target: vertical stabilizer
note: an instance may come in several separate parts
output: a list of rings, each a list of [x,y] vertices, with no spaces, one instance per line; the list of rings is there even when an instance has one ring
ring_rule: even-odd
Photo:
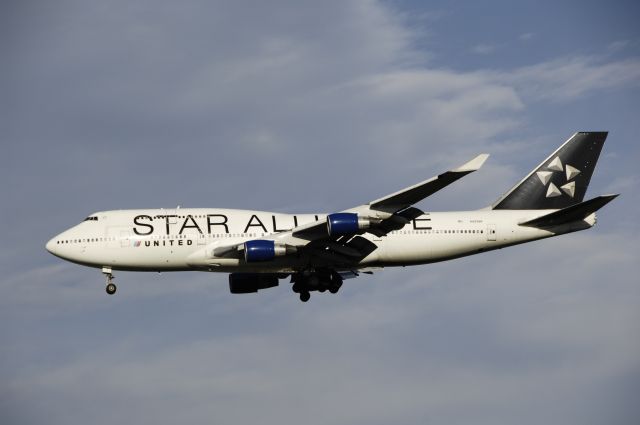
[[[496,209],[529,210],[536,209],[561,209],[582,202],[608,132],[577,132],[522,180],[495,203],[491,208]]]

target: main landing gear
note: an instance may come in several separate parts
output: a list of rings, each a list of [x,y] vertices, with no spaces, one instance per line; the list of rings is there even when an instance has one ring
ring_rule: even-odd
[[[104,267],[102,268],[102,272],[106,277],[106,293],[110,295],[112,295],[116,293],[117,288],[115,284],[113,282],[114,277],[112,273],[112,269],[109,267]]]
[[[336,294],[342,285],[343,279],[337,272],[330,270],[320,270],[315,272],[306,271],[292,275],[292,280],[293,284],[292,288],[293,292],[298,293],[301,301],[306,303],[310,298],[310,291],[318,291],[322,293],[328,290],[332,294]]]
[[[303,302],[307,302],[310,298],[310,293],[306,291],[302,292],[301,292],[299,296],[301,301]]]

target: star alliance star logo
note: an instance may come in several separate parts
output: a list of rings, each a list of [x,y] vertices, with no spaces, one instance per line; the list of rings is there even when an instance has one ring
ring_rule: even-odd
[[[573,198],[575,193],[575,181],[572,180],[581,172],[573,166],[566,164],[564,168],[559,157],[557,155],[546,167],[546,169],[551,171],[539,171],[536,173],[543,185],[548,186],[546,194],[546,198],[551,198],[561,196],[563,192],[570,197]],[[566,183],[558,188],[551,180],[552,175],[557,171],[562,172],[564,171],[566,176]]]

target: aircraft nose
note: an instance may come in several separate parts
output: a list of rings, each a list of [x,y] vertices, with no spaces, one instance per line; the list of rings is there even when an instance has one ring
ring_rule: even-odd
[[[47,242],[45,246],[46,250],[52,254],[56,255],[56,238],[54,237]]]

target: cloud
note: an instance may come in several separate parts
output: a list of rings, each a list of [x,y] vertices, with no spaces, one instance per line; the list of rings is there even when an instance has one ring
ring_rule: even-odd
[[[488,141],[519,126],[524,105],[514,89],[489,75],[414,66],[421,53],[412,46],[413,35],[392,10],[376,2],[333,2],[322,7],[302,8],[239,4],[208,8],[199,3],[190,3],[180,12],[168,5],[148,9],[143,2],[124,15],[115,7],[76,7],[63,17],[53,10],[50,25],[44,25],[32,36],[39,42],[22,52],[17,63],[30,74],[28,79],[17,78],[9,89],[17,107],[7,111],[12,157],[27,157],[35,140],[43,140],[67,154],[54,164],[45,162],[43,173],[56,173],[59,184],[47,188],[48,193],[63,191],[65,196],[97,189],[108,198],[122,199],[122,207],[201,202],[201,190],[183,183],[183,169],[188,168],[194,181],[208,181],[212,197],[227,193],[254,193],[250,204],[244,196],[224,199],[226,205],[249,208],[257,204],[266,209],[279,207],[266,186],[256,186],[254,174],[272,174],[273,169],[288,169],[288,173],[274,174],[269,183],[275,188],[291,186],[291,176],[324,176],[320,179],[307,179],[307,190],[317,194],[318,204],[305,207],[318,210],[342,208],[354,201],[347,195],[365,182],[365,175],[354,177],[349,168],[366,151],[370,169],[380,169],[389,159],[406,164],[388,185],[391,191],[415,178],[412,168],[435,173],[483,150]],[[355,179],[352,187],[337,195],[332,192],[337,182]],[[308,201],[300,190],[287,190],[293,205]],[[363,202],[387,188],[374,187],[361,198]],[[82,206],[82,210],[113,208],[112,204],[93,205]],[[107,186],[102,178],[105,168],[111,171],[111,181]],[[21,205],[23,195],[14,193],[11,204]],[[288,158],[320,158],[324,161],[292,161]],[[57,19],[65,22],[64,30],[55,25]],[[37,81],[37,91],[26,81]],[[233,22],[247,22],[241,29]],[[251,168],[255,173],[236,172]],[[35,118],[39,125],[28,125]]]
[[[412,423],[430,421],[453,423],[599,423],[634,418],[638,376],[638,291],[630,277],[638,274],[633,235],[623,234],[607,217],[633,210],[634,203],[607,206],[595,230],[441,264],[392,270],[347,282],[338,296],[316,295],[303,306],[290,291],[288,283],[256,295],[230,296],[224,275],[200,273],[117,274],[118,296],[107,298],[99,271],[61,263],[43,251],[43,242],[92,210],[175,205],[244,207],[285,211],[329,211],[368,201],[459,164],[484,151],[495,155],[485,168],[425,203],[429,209],[464,209],[485,206],[516,181],[560,141],[547,122],[533,121],[537,107],[559,114],[559,108],[596,93],[606,96],[638,85],[638,59],[572,56],[552,59],[526,67],[460,70],[428,62],[429,53],[415,47],[416,31],[388,4],[369,1],[289,3],[275,2],[100,3],[68,2],[23,11],[14,21],[16,39],[2,84],[10,102],[3,104],[2,157],[4,247],[0,256],[2,276],[0,374],[3,422],[96,423],[107,422],[180,423],[290,423]],[[611,186],[633,194],[635,170],[627,167]]]
[[[498,46],[494,44],[478,44],[474,46],[471,48],[472,52],[481,55],[485,55],[493,53],[497,50]]]
[[[611,52],[617,52],[623,50],[629,46],[631,44],[629,40],[618,40],[609,44],[607,47]]]
[[[526,32],[528,33],[523,33],[518,36],[518,39],[521,41],[529,41],[535,38],[536,34],[531,32]]]
[[[640,84],[640,59],[636,58],[625,59],[609,62],[593,57],[571,57],[558,59],[530,66],[523,67],[509,73],[501,73],[499,78],[506,83],[515,85],[521,95],[531,99],[558,102],[565,102],[574,100],[579,97],[586,96],[598,91],[624,88],[637,88]]]
[[[58,330],[55,336],[65,341],[70,337],[89,338],[90,344],[78,342],[63,350],[69,357],[46,362],[5,383],[15,407],[20,400],[43,400],[29,410],[36,419],[46,417],[55,422],[132,420],[138,422],[198,422],[205,416],[224,423],[261,420],[264,424],[300,421],[323,423],[328,415],[348,423],[385,423],[394,416],[402,424],[433,416],[458,424],[474,417],[482,423],[497,421],[508,423],[525,416],[524,423],[538,423],[541,418],[597,424],[602,417],[629,419],[634,412],[631,398],[618,405],[607,395],[638,371],[636,330],[638,289],[631,281],[607,278],[611,266],[629,276],[638,272],[630,240],[623,235],[605,236],[597,230],[447,263],[395,271],[388,270],[363,280],[347,282],[339,296],[317,295],[306,306],[284,293],[285,289],[230,300],[230,294],[215,299],[202,293],[200,301],[178,294],[154,295],[153,303],[137,305],[141,312],[151,314],[161,332],[150,332],[150,322],[128,312],[124,320],[110,320],[101,327],[76,326]],[[36,350],[50,340],[31,340],[28,347]],[[185,302],[195,311],[189,315]],[[68,410],[69,402],[80,407]],[[157,315],[161,305],[163,318]]]

